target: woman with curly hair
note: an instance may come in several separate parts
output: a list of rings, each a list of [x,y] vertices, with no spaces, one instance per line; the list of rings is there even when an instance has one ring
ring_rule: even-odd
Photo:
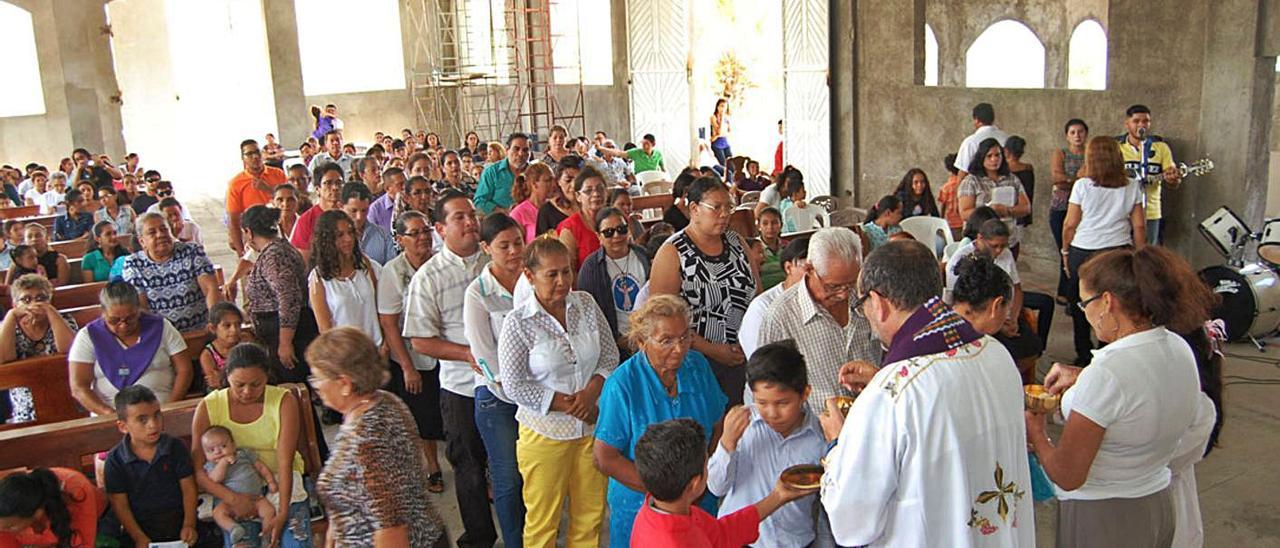
[[[310,301],[321,334],[339,326],[353,326],[368,334],[376,344],[381,345],[382,333],[377,314],[375,293],[379,267],[363,255],[359,247],[354,222],[341,210],[331,210],[322,214],[317,222],[315,234],[316,241],[333,243],[315,247],[311,254],[312,270],[308,279]]]
[[[940,211],[936,203],[927,174],[921,168],[911,168],[902,178],[896,190],[895,194],[903,204],[903,214],[904,218],[916,216],[926,216],[941,217]]]

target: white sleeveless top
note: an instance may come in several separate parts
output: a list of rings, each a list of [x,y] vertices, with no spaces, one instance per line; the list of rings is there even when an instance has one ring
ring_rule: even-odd
[[[381,275],[380,268],[375,261],[369,261],[369,268],[356,270],[353,276],[349,279],[336,278],[328,280],[320,279],[314,268],[309,275],[309,284],[318,280],[324,286],[326,303],[329,308],[334,326],[353,326],[368,334],[373,340],[375,344],[380,346],[382,342],[382,332],[378,319],[374,277]]]

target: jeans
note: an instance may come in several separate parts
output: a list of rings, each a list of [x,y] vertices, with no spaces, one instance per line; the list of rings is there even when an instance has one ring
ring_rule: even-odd
[[[487,451],[490,479],[492,483],[494,504],[505,547],[521,548],[526,510],[522,494],[523,482],[517,466],[516,447],[519,426],[515,418],[517,406],[503,401],[497,397],[485,386],[478,386],[475,391],[475,423]]]
[[[723,148],[717,148],[713,145],[712,150],[718,164],[722,166],[727,166],[727,160],[732,157],[731,147],[727,146]]]
[[[1158,245],[1160,242],[1162,224],[1162,219],[1148,219],[1146,222],[1146,242],[1151,245]]]
[[[286,523],[286,530],[281,536],[280,547],[285,548],[312,548],[310,501],[302,501],[291,504],[289,508],[289,517]],[[251,544],[258,545],[255,541],[259,538],[261,530],[261,521],[254,520],[241,522],[249,534],[247,538],[252,539]],[[229,533],[223,532],[224,548],[233,548]]]
[[[488,487],[485,471],[487,458],[484,445],[476,426],[475,415],[475,399],[441,389],[440,394],[441,413],[445,427],[446,455],[455,472],[455,494],[464,529],[463,533],[456,543],[461,548],[475,546],[492,547],[497,539],[497,532],[494,526],[487,495]]]
[[[1065,209],[1060,211],[1050,211],[1049,218],[1049,223],[1052,234],[1058,250],[1062,249],[1062,231],[1067,213]],[[1067,276],[1063,269],[1059,268],[1058,275],[1057,296],[1066,297],[1069,293],[1069,281]]]

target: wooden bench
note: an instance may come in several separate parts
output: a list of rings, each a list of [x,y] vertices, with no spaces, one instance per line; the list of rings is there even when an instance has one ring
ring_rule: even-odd
[[[32,390],[37,421],[17,424],[0,424],[0,431],[59,422],[88,416],[88,414],[71,395],[69,366],[64,353],[0,364],[0,391],[18,387],[25,387]],[[208,337],[204,330],[182,334],[188,349],[183,353],[192,360],[193,376],[199,375],[199,355]],[[90,320],[97,318],[95,314]]]
[[[50,424],[28,425],[18,428],[0,431],[0,446],[9,449],[0,452],[0,471],[41,467],[66,467],[92,474],[93,466],[90,456],[109,450],[119,443],[122,436],[116,427],[114,415],[69,420]],[[317,478],[323,465],[319,452],[318,440],[321,433],[317,431],[309,409],[310,395],[308,388],[301,384],[280,385],[292,391],[300,404],[300,422],[298,450],[303,459],[305,474],[312,479]],[[200,398],[167,403],[162,406],[164,430],[167,434],[183,440],[190,447],[193,420]],[[312,523],[312,537],[322,539],[327,526],[327,520],[317,520]]]
[[[51,231],[53,226],[54,220],[58,215],[53,214],[47,215],[36,215],[18,218],[16,219],[26,224],[30,224],[34,223],[43,225],[47,230]]]
[[[660,220],[665,210],[674,204],[674,196],[670,193],[657,194],[637,196],[632,199],[632,206],[633,212],[641,215],[646,221],[653,220]],[[651,213],[646,214],[646,212],[655,210],[657,213],[656,217]]]
[[[72,277],[72,284],[54,288],[52,304],[61,311],[73,310],[87,306],[97,306],[99,302],[99,293],[108,282],[75,283],[79,279]],[[12,308],[12,300],[10,288],[6,286],[0,285],[0,303],[7,308]],[[219,293],[225,281],[221,265],[214,265],[214,275],[217,289]]]
[[[0,219],[4,220],[35,216],[39,214],[40,206],[36,205],[26,206],[25,205],[6,208],[0,208]]]

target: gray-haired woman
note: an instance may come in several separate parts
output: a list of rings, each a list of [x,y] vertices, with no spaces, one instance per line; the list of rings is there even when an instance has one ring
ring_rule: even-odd
[[[177,241],[165,217],[158,213],[148,213],[138,216],[135,229],[142,250],[127,257],[123,264],[122,279],[137,288],[147,299],[150,310],[168,319],[180,331],[185,332],[203,329],[207,323],[208,309],[221,299],[211,262],[201,246]]]
[[[14,306],[0,323],[0,364],[50,354],[65,353],[70,346],[77,328],[75,320],[68,315],[60,314],[51,303],[53,288],[49,280],[38,274],[26,274],[15,280],[10,289]],[[29,388],[21,387],[7,391],[11,406],[9,421],[14,422],[28,422],[36,419],[32,394]]]
[[[139,294],[133,286],[123,281],[109,282],[99,294],[102,316],[91,322],[75,336],[68,354],[71,393],[84,408],[97,415],[109,415],[115,412],[110,403],[119,390],[137,383],[150,388],[163,403],[182,398],[190,385],[193,373],[191,361],[184,353],[187,346],[180,332],[166,319],[156,314],[142,310]]]

